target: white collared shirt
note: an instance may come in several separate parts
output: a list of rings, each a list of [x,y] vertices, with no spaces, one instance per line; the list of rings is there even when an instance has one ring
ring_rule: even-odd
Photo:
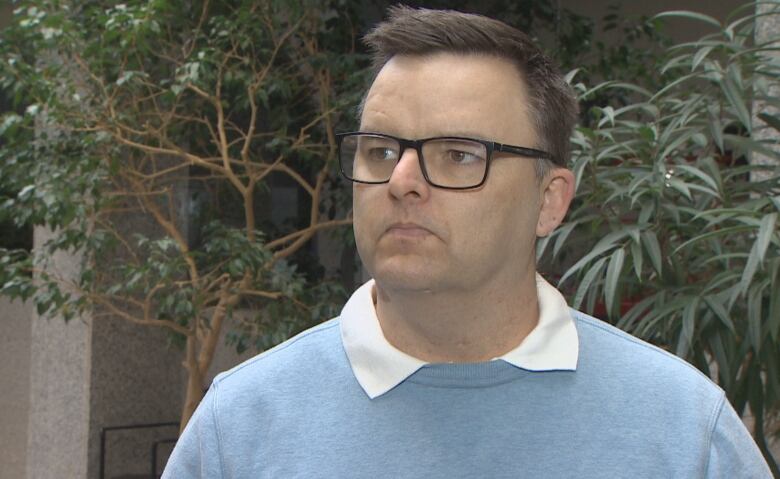
[[[357,380],[368,396],[373,399],[387,392],[402,382],[427,363],[397,349],[386,340],[377,317],[373,297],[374,281],[370,280],[354,292],[342,310],[340,318],[341,337],[350,365]],[[539,320],[536,326],[517,347],[498,358],[520,368],[533,371],[566,370],[576,370],[579,350],[577,330],[567,304],[560,292],[537,274],[536,279],[539,308]]]

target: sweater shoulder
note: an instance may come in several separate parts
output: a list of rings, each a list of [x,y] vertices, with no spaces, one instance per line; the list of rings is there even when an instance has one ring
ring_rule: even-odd
[[[689,363],[681,358],[657,346],[636,337],[606,322],[573,309],[572,314],[575,320],[579,332],[584,336],[583,340],[592,342],[594,346],[599,346],[600,353],[612,356],[621,356],[626,359],[635,358],[636,361],[644,361],[651,360],[652,364],[680,370],[699,376],[703,379],[710,380],[704,374]]]
[[[222,373],[218,374],[213,383],[221,388],[243,385],[247,383],[260,382],[303,374],[311,374],[313,370],[329,361],[337,360],[337,354],[341,350],[339,321],[337,317],[310,328]]]
[[[581,344],[581,359],[586,363],[582,366],[586,368],[591,363],[617,377],[629,376],[645,384],[660,387],[672,387],[671,393],[677,391],[683,393],[695,391],[719,401],[723,394],[723,390],[701,371],[683,359],[659,347],[642,340],[603,321],[578,311],[572,310],[572,315],[577,326]]]
[[[678,392],[684,393],[694,390],[717,401],[724,395],[723,390],[701,371],[683,359],[667,351],[640,339],[603,321],[576,310],[571,310],[580,338],[582,367],[587,368],[592,364],[604,372],[621,377],[630,376],[645,384],[652,384],[658,387],[672,387],[669,393]]]

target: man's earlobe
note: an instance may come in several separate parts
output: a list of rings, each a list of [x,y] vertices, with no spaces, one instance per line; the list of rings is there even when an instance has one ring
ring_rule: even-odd
[[[539,237],[544,237],[550,234],[563,220],[574,195],[575,183],[575,179],[573,173],[569,170],[565,168],[556,168],[548,173],[546,177],[542,182],[542,194],[539,215],[535,234]]]

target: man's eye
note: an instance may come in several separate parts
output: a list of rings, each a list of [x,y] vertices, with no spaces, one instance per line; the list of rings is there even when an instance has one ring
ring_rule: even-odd
[[[376,147],[368,149],[368,158],[372,160],[379,161],[387,161],[396,160],[397,155],[394,149],[383,147]]]
[[[473,164],[484,160],[480,156],[470,152],[459,150],[449,150],[447,153],[447,158],[450,162],[461,165]]]

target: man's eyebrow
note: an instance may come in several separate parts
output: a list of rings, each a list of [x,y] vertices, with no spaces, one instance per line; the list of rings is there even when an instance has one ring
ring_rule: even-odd
[[[450,130],[434,136],[435,137],[459,137],[476,139],[489,140],[486,136],[473,131],[463,130]]]
[[[408,139],[413,140],[425,138],[453,137],[457,137],[473,139],[478,139],[488,141],[492,141],[492,139],[485,135],[474,131],[464,130],[449,130],[443,129],[434,132],[433,134],[429,134]],[[368,133],[373,133],[386,134],[392,136],[405,137],[398,132],[400,131],[390,128],[375,128],[370,125],[360,125],[360,131]]]

